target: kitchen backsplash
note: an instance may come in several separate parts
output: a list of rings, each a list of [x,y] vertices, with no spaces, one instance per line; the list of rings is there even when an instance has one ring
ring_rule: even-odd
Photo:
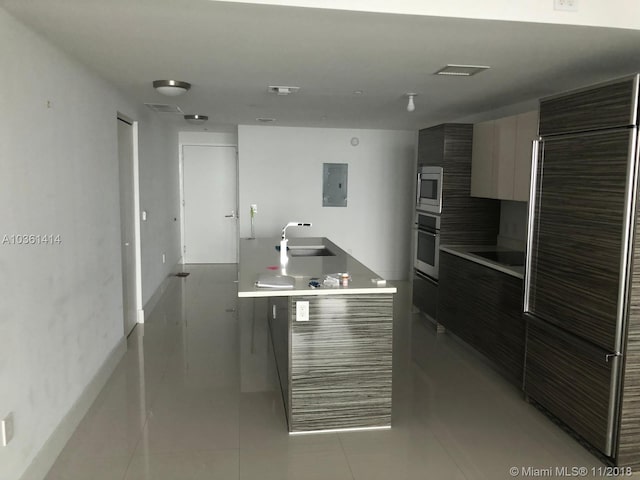
[[[519,250],[524,250],[526,245],[528,204],[527,202],[509,201],[501,201],[500,222],[499,234],[497,240],[497,244],[502,247]]]

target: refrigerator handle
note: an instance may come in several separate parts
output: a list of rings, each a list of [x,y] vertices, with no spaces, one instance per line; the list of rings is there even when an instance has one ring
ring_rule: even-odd
[[[606,363],[610,363],[611,360],[613,360],[618,357],[622,355],[621,354],[620,352],[617,352],[613,353],[607,354],[606,353],[605,358]]]
[[[535,209],[535,204],[537,185],[537,176],[539,152],[541,141],[540,137],[532,142],[532,152],[530,190],[529,194],[528,213],[527,241],[526,248],[526,255],[524,279],[524,294],[523,309],[526,314],[530,312],[529,304],[531,277],[531,263],[533,240],[533,233]]]

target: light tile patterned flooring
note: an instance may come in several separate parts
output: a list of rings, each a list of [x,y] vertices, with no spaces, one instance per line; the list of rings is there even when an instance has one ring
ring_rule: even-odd
[[[507,383],[472,351],[448,335],[439,335],[417,314],[411,314],[409,283],[397,282],[399,290],[395,300],[393,414],[392,430],[288,436],[268,330],[265,299],[236,299],[236,266],[190,265],[184,268],[192,274],[185,279],[175,278],[143,326],[137,327],[128,340],[128,351],[47,476],[47,480],[310,480],[509,479],[511,467],[601,466],[600,462],[528,403],[516,388]]]

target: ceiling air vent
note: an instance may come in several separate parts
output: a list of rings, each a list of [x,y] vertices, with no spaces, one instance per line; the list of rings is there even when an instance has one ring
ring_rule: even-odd
[[[449,64],[444,67],[433,73],[437,75],[452,76],[471,76],[490,68],[489,66],[467,65]]]
[[[269,86],[268,88],[268,92],[270,93],[274,93],[279,96],[285,96],[299,91],[300,87],[290,86]]]
[[[146,103],[145,103],[146,106],[155,112],[160,113],[170,113],[181,114],[184,112],[176,105]]]
[[[261,123],[271,123],[275,122],[275,118],[259,117],[255,120]]]

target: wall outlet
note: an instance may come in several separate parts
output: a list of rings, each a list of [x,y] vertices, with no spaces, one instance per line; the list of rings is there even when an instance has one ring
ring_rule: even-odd
[[[309,321],[309,301],[296,301],[296,321]]]
[[[166,262],[166,255],[164,252],[162,255],[162,263],[165,264]]]
[[[578,11],[578,0],[554,0],[554,8],[555,10],[566,11]]]
[[[0,439],[2,447],[6,447],[14,436],[14,424],[13,413],[9,413],[0,423]]]

